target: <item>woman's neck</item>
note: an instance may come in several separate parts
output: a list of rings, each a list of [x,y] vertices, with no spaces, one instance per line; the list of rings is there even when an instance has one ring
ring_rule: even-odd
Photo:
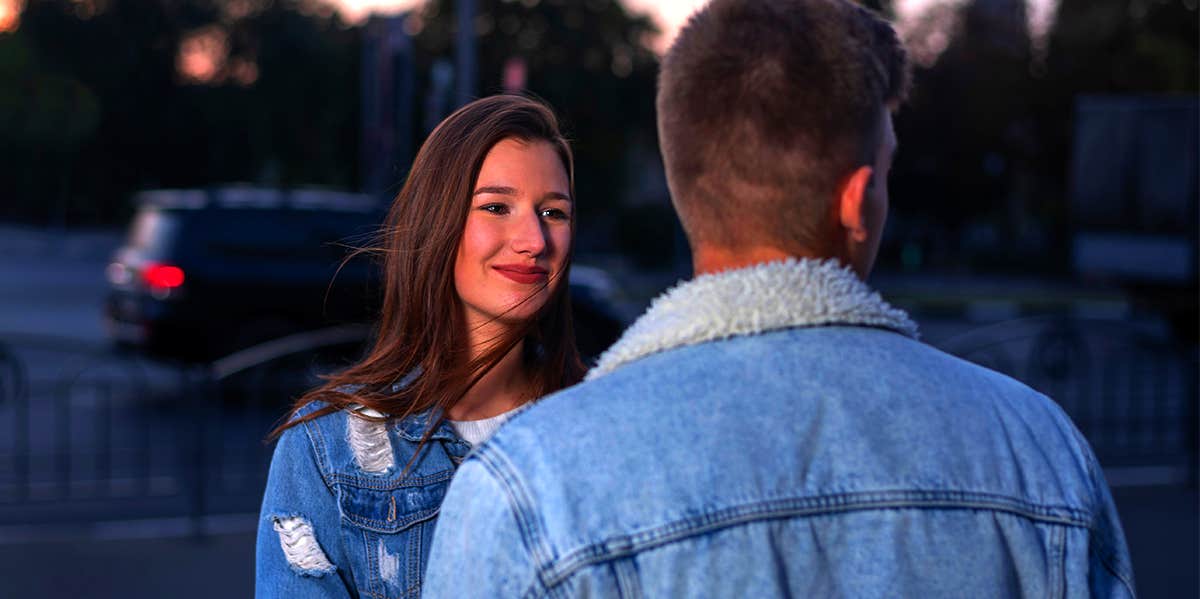
[[[523,352],[524,341],[520,341],[510,349],[498,363],[486,372],[446,414],[450,420],[478,420],[492,417],[512,410],[529,401],[529,377],[524,367]]]

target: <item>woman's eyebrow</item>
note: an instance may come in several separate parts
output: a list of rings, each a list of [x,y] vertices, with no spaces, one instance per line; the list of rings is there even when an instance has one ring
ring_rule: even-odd
[[[489,186],[478,187],[472,195],[491,194],[495,194],[513,196],[519,195],[515,188],[506,186]],[[561,200],[570,202],[571,198],[567,194],[559,192],[547,192],[542,199]]]
[[[515,188],[504,186],[485,186],[477,188],[472,195],[489,194],[512,195],[517,195],[517,191]]]

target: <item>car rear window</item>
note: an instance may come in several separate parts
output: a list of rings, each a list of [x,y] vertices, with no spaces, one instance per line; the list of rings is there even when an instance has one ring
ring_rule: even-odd
[[[172,252],[180,231],[180,220],[175,213],[154,208],[143,209],[137,213],[130,229],[127,245],[138,250],[143,255],[149,257],[162,257],[168,255]]]
[[[378,228],[381,215],[369,213],[309,210],[241,209],[209,209],[197,210],[148,207],[138,211],[130,230],[128,244],[149,259],[179,260],[205,257],[243,261],[263,260],[314,263],[338,262],[348,252],[347,245],[358,247],[369,243],[371,236]]]
[[[306,260],[338,258],[347,251],[338,244],[361,245],[376,226],[368,215],[318,211],[272,210],[212,210],[199,215],[195,222],[189,225],[189,235],[193,243],[204,243],[209,253],[228,257]]]

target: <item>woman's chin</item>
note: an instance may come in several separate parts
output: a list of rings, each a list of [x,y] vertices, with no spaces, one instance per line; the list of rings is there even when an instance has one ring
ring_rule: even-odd
[[[532,307],[523,305],[497,316],[496,321],[508,326],[518,326],[535,317],[540,306]]]

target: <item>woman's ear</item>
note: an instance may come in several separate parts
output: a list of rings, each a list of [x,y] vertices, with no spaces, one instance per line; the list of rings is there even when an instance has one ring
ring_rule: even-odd
[[[865,242],[868,238],[868,234],[865,210],[865,197],[872,180],[873,170],[871,166],[860,166],[845,179],[837,191],[838,213],[841,225],[850,240],[860,243]]]

